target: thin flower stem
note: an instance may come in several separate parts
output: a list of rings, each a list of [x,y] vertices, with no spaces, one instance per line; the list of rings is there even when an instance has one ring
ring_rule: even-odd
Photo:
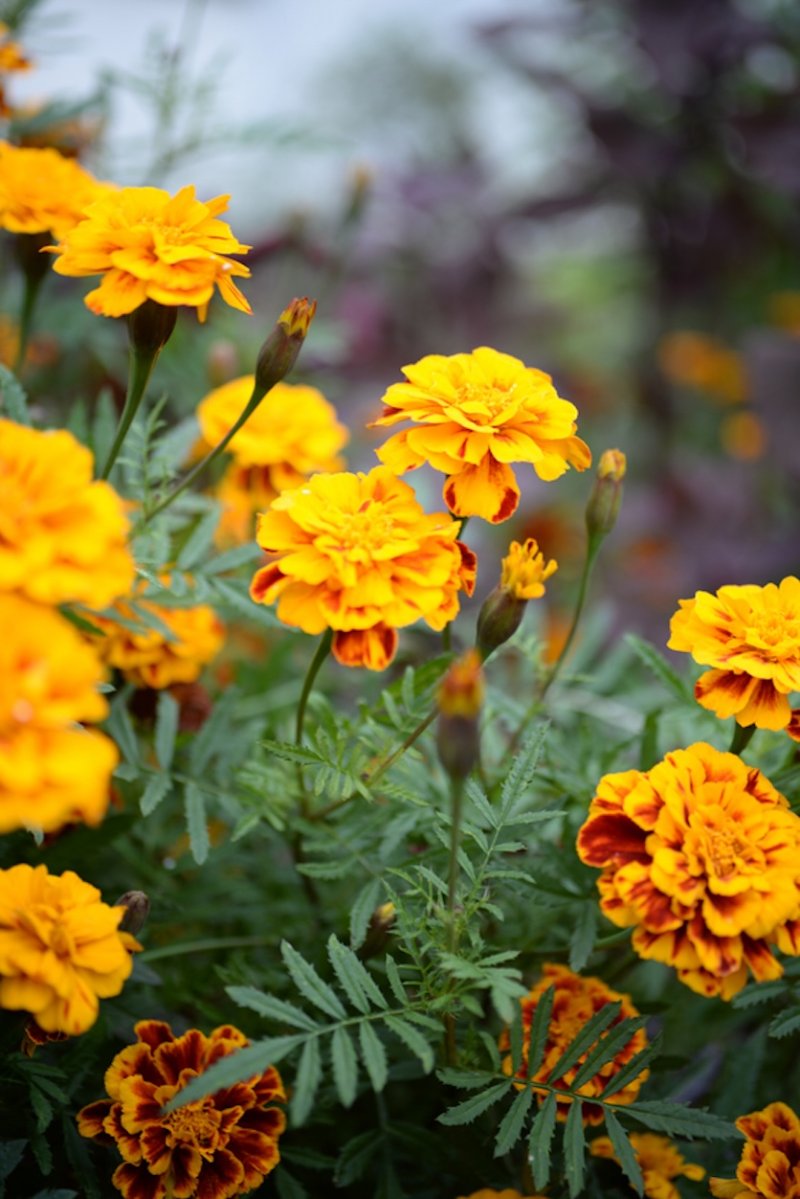
[[[300,696],[296,715],[295,734],[295,746],[300,747],[302,743],[305,715],[308,701],[314,682],[321,667],[330,652],[333,636],[333,631],[329,629],[322,637],[307,670]],[[302,814],[306,819],[309,815],[304,782],[302,765],[298,763],[297,769],[300,788],[301,810]]]
[[[756,725],[743,726],[736,723],[730,746],[729,752],[740,755],[748,745],[756,730]]]
[[[448,892],[447,908],[448,912],[448,949],[451,953],[455,951],[457,940],[456,905],[456,897],[459,874],[459,863],[458,856],[460,845],[461,820],[463,801],[463,779],[453,779],[451,792],[452,800],[450,848],[449,857]]]
[[[15,374],[19,374],[23,366],[33,325],[33,317],[36,303],[44,276],[38,276],[26,274],[19,321],[19,339],[17,353],[13,369]]]
[[[368,785],[372,785],[407,751],[419,738],[433,722],[438,713],[438,709],[434,707],[428,714],[393,752],[377,764],[365,777],[364,782]]]
[[[582,614],[588,590],[588,585],[593,567],[599,551],[601,543],[601,538],[590,538],[588,542],[573,619],[566,639],[558,658],[552,667],[541,688],[538,698],[541,701],[560,671],[570,651]]]
[[[130,347],[128,386],[124,407],[116,434],[102,471],[99,478],[108,479],[141,402],[149,379],[160,350],[140,350]]]

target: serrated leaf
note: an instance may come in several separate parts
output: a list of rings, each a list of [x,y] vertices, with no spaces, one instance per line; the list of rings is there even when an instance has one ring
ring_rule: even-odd
[[[350,1107],[356,1096],[358,1068],[356,1052],[349,1034],[345,1028],[337,1026],[331,1039],[331,1059],[334,1081],[339,1098],[344,1107]]]
[[[542,995],[538,1002],[531,1022],[528,1052],[527,1073],[528,1078],[532,1078],[540,1068],[544,1057],[554,1000],[555,991],[551,984]]]
[[[122,693],[112,703],[110,714],[105,726],[106,730],[121,751],[125,760],[138,768],[142,767],[137,736],[126,705],[127,701],[127,695]]]
[[[371,918],[377,907],[381,891],[381,883],[379,879],[371,879],[360,891],[353,902],[350,912],[350,945],[353,950],[358,950],[364,943]]]
[[[217,754],[228,738],[233,710],[239,699],[239,692],[233,688],[224,693],[214,705],[210,716],[192,740],[189,752],[189,765],[191,774],[197,778],[203,777],[210,761]]]
[[[8,419],[24,426],[30,426],[31,422],[28,408],[26,392],[12,371],[5,364],[0,364],[0,412]]]
[[[216,504],[213,509],[200,516],[177,556],[176,565],[178,569],[185,571],[192,570],[209,552],[213,544],[214,536],[220,517],[220,507]]]
[[[793,1011],[783,1012],[776,1015],[770,1023],[768,1028],[769,1036],[775,1038],[781,1038],[800,1031],[800,1010],[794,1009]]]
[[[362,1060],[369,1076],[374,1091],[379,1092],[385,1087],[388,1075],[388,1069],[385,1049],[372,1024],[366,1020],[360,1023],[359,1034],[361,1054]]]
[[[203,1073],[190,1080],[188,1085],[171,1098],[164,1108],[166,1113],[237,1083],[263,1073],[271,1065],[275,1065],[308,1039],[305,1032],[265,1039],[253,1043],[218,1060]]]
[[[150,776],[140,799],[140,810],[143,816],[149,816],[158,806],[167,795],[172,785],[171,775],[159,773]]]
[[[198,785],[190,781],[186,783],[184,805],[191,853],[196,863],[201,866],[208,857],[210,842],[207,821],[204,796]]]
[[[511,1150],[521,1136],[534,1096],[531,1088],[527,1087],[521,1091],[517,1095],[500,1124],[495,1143],[494,1157],[502,1156]]]
[[[621,1021],[600,1038],[579,1068],[570,1085],[572,1089],[577,1091],[607,1063],[612,1061],[616,1056],[630,1041],[638,1030],[642,1029],[648,1021],[646,1017],[641,1016],[626,1019]]]
[[[328,940],[327,947],[329,959],[340,984],[357,1010],[366,1015],[373,1006],[384,1009],[388,1006],[383,996],[366,968],[351,949],[343,944],[332,934]]]
[[[291,1102],[291,1118],[293,1126],[298,1127],[304,1123],[311,1109],[322,1074],[322,1065],[318,1037],[311,1037],[304,1045],[297,1068]]]
[[[242,566],[254,564],[263,559],[263,552],[255,542],[234,547],[213,558],[201,568],[201,573],[205,575],[216,575],[235,570]]]
[[[415,1056],[419,1059],[424,1071],[428,1073],[433,1069],[434,1061],[434,1055],[432,1047],[422,1034],[412,1025],[400,1017],[388,1015],[384,1017],[384,1025],[407,1046]]]
[[[572,1042],[562,1054],[549,1073],[548,1078],[557,1079],[562,1077],[599,1038],[604,1031],[619,1015],[621,1008],[621,1000],[605,1005],[592,1016],[583,1027]]]
[[[690,1107],[664,1100],[638,1102],[630,1107],[616,1107],[615,1112],[620,1115],[630,1116],[649,1129],[669,1135],[691,1139],[729,1139],[740,1135],[732,1123],[702,1108]]]
[[[563,1141],[565,1173],[571,1199],[576,1199],[580,1194],[583,1184],[585,1164],[585,1138],[582,1114],[582,1103],[574,1100],[570,1106],[564,1130]]]
[[[585,966],[593,949],[597,931],[597,906],[590,903],[584,903],[580,907],[570,942],[569,966],[572,971],[579,973]]]
[[[555,1092],[549,1092],[532,1124],[528,1141],[528,1159],[532,1170],[537,1191],[542,1191],[549,1181],[552,1137],[555,1129],[557,1113],[557,1098]]]
[[[157,702],[154,741],[157,759],[163,770],[168,771],[172,763],[180,713],[180,706],[168,691],[163,690],[159,693]]]
[[[780,979],[760,983],[750,984],[731,999],[731,1007],[735,1009],[743,1009],[751,1006],[769,1001],[786,993],[787,985],[784,979]]]
[[[297,989],[312,1003],[334,1019],[345,1019],[347,1014],[339,998],[330,986],[324,982],[315,969],[288,941],[284,940],[281,944],[281,953],[285,964]]]
[[[549,728],[549,722],[544,722],[528,732],[514,758],[510,769],[504,781],[500,796],[500,816],[497,822],[512,822],[515,809],[525,797],[525,793],[533,780],[543,744]]]
[[[52,1121],[55,1113],[52,1105],[49,1100],[37,1086],[31,1086],[28,1093],[30,1102],[36,1119],[36,1127],[39,1132],[44,1132]]]
[[[623,1090],[630,1083],[637,1079],[643,1071],[661,1053],[662,1037],[660,1033],[654,1037],[650,1043],[631,1058],[607,1083],[601,1094],[601,1099],[607,1099]]]
[[[511,1085],[510,1081],[496,1084],[484,1091],[450,1108],[438,1116],[438,1121],[447,1126],[456,1126],[470,1123],[500,1099],[509,1089]]]
[[[376,1130],[372,1130],[353,1137],[344,1145],[337,1161],[334,1176],[334,1182],[337,1187],[344,1187],[362,1177],[373,1158],[380,1148],[383,1142],[382,1134]]]
[[[232,1000],[240,1006],[250,1008],[266,1018],[311,1032],[320,1027],[308,1014],[289,1002],[264,993],[252,986],[230,986],[225,988],[226,992]]]
[[[385,965],[387,980],[394,996],[398,1003],[403,1006],[408,1002],[408,994],[401,979],[397,965],[391,955],[387,954],[385,958]]]
[[[512,1068],[511,1073],[516,1076],[520,1072],[523,1061],[523,1046],[524,1040],[522,1022],[522,1009],[520,1004],[516,1004],[514,1013],[508,1028]]]
[[[689,702],[692,698],[687,685],[653,646],[633,633],[627,633],[625,637],[625,641],[640,659],[662,683],[680,699],[685,702]]]
[[[630,1141],[625,1131],[614,1114],[609,1108],[604,1108],[605,1124],[617,1158],[624,1174],[638,1194],[642,1196],[644,1183],[641,1169]]]

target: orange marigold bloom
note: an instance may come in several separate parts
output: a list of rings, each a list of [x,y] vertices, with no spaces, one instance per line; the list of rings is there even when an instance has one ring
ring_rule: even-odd
[[[12,111],[6,101],[3,75],[13,72],[21,72],[29,70],[32,65],[19,44],[13,40],[9,29],[6,23],[0,21],[0,117],[8,117]]]
[[[680,1192],[672,1179],[682,1176],[694,1180],[701,1180],[705,1175],[704,1167],[687,1162],[672,1141],[666,1137],[649,1133],[633,1133],[628,1136],[636,1159],[642,1171],[644,1195],[651,1199],[680,1199]],[[620,1164],[610,1138],[604,1136],[594,1139],[588,1147],[593,1156],[611,1159]]]
[[[41,432],[0,418],[0,485],[3,491],[0,506],[0,592],[15,591],[47,604],[75,601],[101,608],[129,590],[134,577],[134,564],[126,544],[128,525],[121,499],[107,482],[93,482],[93,454],[65,430]]]
[[[773,1102],[762,1110],[753,1112],[736,1120],[736,1126],[746,1137],[735,1179],[710,1178],[709,1183],[712,1194],[719,1199],[792,1199],[800,1194],[800,1119],[789,1106],[781,1102]]]
[[[87,210],[86,217],[62,238],[59,246],[52,247],[58,256],[53,265],[56,272],[70,276],[103,275],[101,285],[85,297],[86,306],[99,315],[118,317],[131,313],[148,299],[168,307],[187,305],[196,308],[202,322],[216,286],[225,302],[242,312],[251,313],[249,303],[234,282],[234,277],[249,277],[250,269],[227,255],[246,253],[250,247],[237,242],[227,224],[215,218],[227,208],[229,196],[223,195],[204,203],[196,199],[194,187],[188,186],[172,198],[167,191],[152,187],[124,187],[96,201]]]
[[[639,955],[676,967],[679,979],[700,994],[729,999],[745,985],[749,970],[758,981],[780,977],[783,969],[772,953],[772,943],[787,953],[800,953],[800,818],[790,811],[786,800],[758,770],[744,764],[737,755],[719,751],[702,742],[671,753],[649,771],[631,770],[602,777],[577,841],[578,855],[586,864],[604,869],[598,882],[603,913],[619,927],[636,926],[632,944]]]
[[[384,414],[371,427],[411,421],[414,427],[394,434],[377,450],[378,457],[398,475],[426,464],[448,475],[442,495],[453,514],[462,517],[477,515],[495,523],[508,519],[517,508],[520,492],[510,463],[530,462],[539,477],[549,482],[561,476],[572,465],[581,472],[592,463],[589,447],[576,435],[577,408],[558,396],[549,375],[524,365],[519,359],[482,346],[468,354],[426,356],[417,363],[402,368],[407,381],[391,385],[384,396]]]
[[[68,621],[55,612],[16,595],[0,595],[0,627],[14,632],[0,641],[0,832],[33,827],[49,832],[77,819],[96,825],[103,818],[109,802],[110,775],[119,760],[113,743],[102,734],[73,726],[75,721],[101,721],[107,713],[107,703],[97,689],[105,674],[95,653]]]
[[[254,601],[267,604],[278,601],[278,619],[311,635],[334,629],[332,650],[339,663],[381,671],[391,662],[397,648],[397,630],[421,619],[437,631],[453,620],[459,611],[458,591],[473,592],[476,566],[475,555],[457,539],[459,525],[444,514],[426,515],[409,487],[383,466],[366,473],[315,474],[303,487],[282,492],[258,519],[257,541],[275,559],[255,574],[250,593]]]
[[[241,542],[252,539],[255,514],[264,510],[281,491],[300,486],[312,473],[338,471],[344,463],[338,454],[349,438],[348,430],[337,421],[335,409],[314,387],[278,383],[270,391],[243,427],[233,437],[227,448],[234,460],[221,480],[217,492],[223,511],[217,535],[220,542]],[[243,411],[253,391],[254,375],[235,379],[212,391],[200,402],[197,412],[203,438],[202,452],[219,443]]]
[[[663,337],[659,347],[659,360],[664,373],[676,383],[696,388],[727,404],[741,403],[745,398],[747,391],[747,379],[741,356],[718,340],[707,335],[690,331],[678,331]]]
[[[787,695],[800,689],[800,580],[790,575],[777,585],[725,585],[714,595],[700,590],[693,598],[679,601],[680,607],[671,620],[668,648],[690,653],[696,662],[713,668],[698,678],[694,693],[698,702],[721,718],[735,717],[738,725],[788,731],[792,736],[800,714],[800,709],[792,710]]]
[[[568,1089],[588,1054],[588,1050],[561,1078],[550,1077],[553,1068],[578,1031],[600,1010],[609,1003],[621,1001],[621,1011],[610,1027],[611,1031],[621,1020],[639,1015],[627,995],[612,990],[598,978],[581,976],[560,964],[544,964],[542,978],[520,1002],[522,1007],[523,1051],[518,1076],[526,1079],[528,1072],[528,1055],[532,1019],[541,998],[550,987],[554,987],[554,1001],[542,1064],[533,1076],[533,1082],[546,1082],[558,1089]],[[578,1089],[578,1093],[588,1099],[606,1093],[605,1097],[617,1104],[634,1103],[641,1086],[648,1076],[647,1069],[617,1092],[613,1091],[614,1078],[626,1063],[648,1045],[644,1029],[638,1029],[611,1061],[602,1066],[595,1075]],[[603,1122],[602,1107],[583,1104],[583,1122],[592,1125]],[[573,1099],[566,1097],[558,1103],[559,1119],[565,1119]],[[500,1036],[500,1050],[507,1050],[510,1045],[509,1033],[506,1029]],[[512,1074],[511,1056],[502,1061],[505,1074]],[[546,1098],[545,1092],[538,1090],[534,1092],[540,1104]]]
[[[105,194],[113,190],[109,184],[99,182],[73,159],[64,157],[54,149],[22,148],[0,141],[0,227],[17,234],[50,233],[59,238],[66,236],[84,216],[89,205]]]
[[[206,665],[219,653],[224,641],[224,626],[212,607],[203,604],[186,607],[165,607],[140,596],[148,585],[142,580],[134,593],[136,608],[131,607],[129,599],[120,599],[113,606],[123,620],[137,626],[137,632],[127,624],[92,613],[91,622],[106,634],[95,639],[96,649],[105,663],[122,671],[126,679],[140,687],[163,689],[175,683],[188,683],[197,679]],[[157,628],[143,625],[137,609],[151,613],[170,632],[171,638]],[[170,581],[167,576],[163,581],[168,587]]]
[[[163,1114],[163,1108],[182,1087],[217,1061],[249,1044],[243,1033],[231,1025],[216,1027],[208,1037],[195,1028],[176,1038],[168,1024],[155,1020],[143,1020],[135,1025],[137,1041],[116,1055],[104,1077],[108,1098],[85,1106],[77,1115],[80,1135],[116,1145],[123,1160],[111,1180],[126,1199],[232,1199],[258,1187],[281,1160],[277,1142],[287,1123],[281,1109],[273,1105],[286,1099],[281,1078],[274,1066],[245,1081],[235,1083],[207,1097]]]
[[[29,1011],[44,1031],[79,1035],[91,1027],[98,1016],[99,999],[119,995],[132,969],[131,951],[140,947],[130,934],[118,930],[126,909],[103,904],[99,891],[70,870],[59,876],[49,874],[46,867],[23,864],[0,871],[0,1008]]]

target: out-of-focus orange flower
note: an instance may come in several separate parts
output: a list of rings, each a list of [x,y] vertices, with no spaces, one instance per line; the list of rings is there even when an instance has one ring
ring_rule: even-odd
[[[634,1133],[628,1135],[637,1162],[642,1170],[644,1195],[651,1199],[680,1199],[680,1193],[673,1180],[681,1176],[698,1181],[705,1176],[705,1169],[699,1165],[687,1162],[674,1144],[669,1138],[649,1133]],[[593,1140],[588,1147],[592,1155],[613,1160],[620,1164],[610,1138],[603,1136]]]
[[[731,457],[744,461],[756,460],[762,457],[766,451],[768,439],[764,424],[753,412],[743,411],[727,415],[721,423],[720,436],[723,447]]]
[[[788,695],[800,690],[800,580],[790,575],[777,585],[725,585],[714,594],[700,591],[691,599],[679,600],[680,608],[671,619],[668,649],[690,653],[697,663],[712,667],[695,682],[695,697],[700,704],[723,719],[734,716],[739,725],[787,731],[793,737],[800,710],[791,708]]]
[[[793,336],[800,336],[800,291],[794,290],[786,290],[774,293],[770,298],[769,305],[769,315],[773,324]]]
[[[177,1092],[216,1062],[248,1045],[248,1039],[232,1025],[217,1027],[208,1037],[195,1028],[176,1037],[168,1024],[150,1019],[135,1024],[136,1042],[117,1054],[104,1076],[108,1098],[88,1105],[77,1114],[80,1135],[115,1145],[124,1161],[115,1171],[111,1181],[126,1199],[234,1199],[259,1187],[280,1160],[278,1142],[287,1122],[282,1110],[274,1105],[287,1099],[280,1076],[274,1067],[165,1114],[163,1109]]]
[[[399,475],[426,463],[447,475],[443,499],[454,515],[465,517],[477,515],[497,524],[511,517],[519,504],[519,490],[511,463],[530,463],[541,480],[558,479],[571,465],[581,472],[592,463],[589,447],[576,434],[577,408],[558,395],[549,376],[513,357],[482,346],[471,353],[450,356],[430,355],[402,369],[407,381],[391,385],[384,396],[384,413],[371,427],[390,426],[409,420],[414,427],[394,434],[377,450],[379,459]]]
[[[746,1137],[735,1179],[710,1178],[709,1183],[712,1194],[718,1199],[792,1199],[800,1193],[800,1119],[789,1106],[781,1102],[773,1102],[762,1110],[753,1112],[736,1120],[736,1126]]]
[[[89,205],[112,190],[109,184],[100,182],[73,160],[62,156],[52,148],[37,149],[17,147],[0,141],[0,226],[15,234],[47,233],[59,238],[66,236],[84,216]]]
[[[542,978],[520,1002],[522,1007],[523,1051],[518,1077],[527,1078],[531,1023],[539,1002],[550,986],[555,990],[543,1061],[533,1077],[533,1082],[546,1082],[557,1090],[569,1089],[589,1050],[561,1077],[551,1078],[552,1070],[579,1030],[600,1010],[608,1004],[621,1001],[621,1009],[610,1029],[622,1020],[639,1014],[627,995],[615,992],[598,978],[581,976],[560,964],[544,964]],[[578,1088],[578,1093],[588,1100],[612,1089],[615,1075],[648,1044],[644,1029],[638,1029],[612,1060],[601,1067],[595,1075]],[[619,1091],[607,1094],[609,1101],[619,1104],[633,1103],[649,1071],[644,1071]],[[582,1106],[584,1123],[594,1125],[603,1121],[603,1108],[585,1102]],[[558,1119],[565,1119],[573,1099],[566,1097],[558,1103]],[[500,1036],[500,1049],[505,1052],[510,1046],[509,1032],[505,1030]],[[510,1056],[503,1059],[503,1072],[511,1075],[513,1063]],[[537,1100],[542,1103],[546,1096],[544,1090],[535,1090]]]
[[[13,40],[11,32],[6,24],[0,20],[0,117],[8,117],[12,111],[5,98],[5,80],[3,77],[7,74],[28,71],[32,65],[19,44]]]
[[[719,751],[702,742],[671,753],[649,771],[631,770],[602,777],[576,844],[581,861],[604,871],[598,881],[603,913],[620,928],[634,927],[633,947],[640,956],[675,967],[680,980],[699,994],[729,999],[744,987],[750,972],[758,982],[779,977],[783,970],[773,953],[773,944],[792,955],[800,952],[800,819],[789,808],[787,801],[758,769],[745,765],[737,755]]]
[[[659,361],[664,373],[676,383],[695,388],[726,404],[737,404],[743,402],[747,394],[747,378],[743,362],[738,354],[716,339],[704,334],[688,331],[681,331],[664,336],[659,347]]]

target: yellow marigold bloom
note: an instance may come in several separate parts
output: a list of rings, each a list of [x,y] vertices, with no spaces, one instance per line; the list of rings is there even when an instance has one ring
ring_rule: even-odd
[[[572,465],[581,472],[591,464],[591,451],[576,434],[577,408],[558,396],[549,376],[509,355],[482,346],[471,353],[451,356],[430,355],[402,369],[407,381],[391,385],[384,396],[384,413],[372,426],[389,426],[410,420],[414,427],[394,434],[377,450],[378,458],[398,475],[426,464],[448,475],[443,493],[446,504],[459,517],[478,515],[496,524],[509,518],[517,508],[520,491],[510,463],[530,462],[539,477],[549,482],[561,476]]]
[[[760,771],[744,764],[737,755],[721,752],[702,742],[672,753],[647,772],[631,770],[602,777],[576,844],[581,861],[604,870],[598,882],[603,913],[619,927],[635,927],[632,944],[640,957],[658,960],[676,968],[680,980],[699,993],[729,999],[745,985],[750,971],[758,982],[779,977],[783,969],[772,953],[772,944],[793,955],[800,952],[800,820],[789,808],[787,801]]]
[[[91,204],[84,218],[53,248],[58,256],[53,265],[56,272],[70,276],[103,275],[101,285],[85,297],[85,303],[94,313],[114,318],[129,314],[149,299],[168,308],[183,305],[197,308],[199,320],[203,320],[216,286],[225,302],[242,312],[251,313],[250,305],[233,280],[251,275],[248,268],[227,255],[246,253],[250,247],[237,242],[227,224],[215,218],[227,208],[229,197],[224,195],[204,203],[196,199],[194,187],[189,186],[172,198],[167,191],[152,187],[121,188]]]
[[[119,994],[132,969],[131,950],[141,948],[131,935],[118,930],[126,909],[102,903],[100,892],[71,871],[51,876],[43,864],[35,868],[23,863],[0,871],[0,1008],[28,1011],[44,1031],[77,1035],[91,1028],[97,1017],[100,999]]]
[[[126,1199],[234,1199],[259,1187],[280,1160],[278,1141],[287,1123],[282,1110],[273,1104],[285,1102],[286,1096],[280,1076],[274,1067],[164,1115],[162,1110],[181,1088],[222,1058],[249,1044],[245,1036],[232,1025],[217,1027],[208,1037],[195,1028],[177,1037],[167,1023],[147,1019],[135,1024],[136,1042],[117,1054],[105,1074],[105,1086],[109,1098],[87,1105],[77,1115],[80,1135],[106,1143],[113,1140],[124,1162],[113,1172],[112,1183]]]
[[[734,1179],[711,1178],[709,1182],[711,1193],[719,1199],[794,1199],[800,1192],[800,1120],[792,1108],[781,1102],[773,1102],[762,1110],[753,1112],[736,1120],[736,1125],[746,1138]]]
[[[747,376],[740,356],[715,338],[691,331],[678,331],[663,338],[659,347],[659,360],[664,373],[676,383],[698,389],[727,404],[737,404],[743,402],[747,393]]]
[[[120,497],[107,482],[93,482],[93,455],[65,430],[41,432],[0,418],[0,592],[23,592],[33,599],[48,604],[75,601],[101,608],[129,590],[134,577],[134,564],[126,544],[128,524]]]
[[[508,555],[502,560],[500,585],[503,590],[512,594],[515,599],[526,601],[542,597],[545,592],[545,581],[553,575],[558,568],[558,564],[554,559],[546,562],[536,540],[528,537],[523,544],[513,540],[509,547]]]
[[[337,421],[334,407],[313,387],[279,383],[274,386],[243,427],[233,437],[227,448],[234,460],[219,484],[217,495],[223,511],[217,538],[223,542],[241,542],[252,538],[255,513],[264,510],[281,491],[300,486],[312,473],[338,471],[344,463],[338,453],[348,440],[348,431]],[[200,402],[197,412],[203,439],[203,452],[219,443],[241,414],[253,391],[254,375],[235,379],[212,391]]]
[[[649,1133],[634,1133],[628,1135],[637,1161],[642,1171],[644,1195],[651,1199],[680,1199],[680,1193],[673,1180],[679,1176],[700,1181],[705,1175],[704,1167],[687,1162],[672,1141],[666,1137]],[[603,1136],[593,1140],[588,1147],[592,1155],[613,1160],[620,1164],[610,1138]]]
[[[453,620],[459,611],[458,591],[473,592],[476,564],[475,555],[457,539],[459,524],[444,514],[426,515],[409,487],[383,466],[366,473],[315,474],[303,487],[282,492],[258,519],[257,541],[275,559],[255,574],[250,593],[255,602],[269,604],[278,600],[278,619],[311,635],[334,629],[332,650],[339,663],[381,671],[391,662],[397,647],[397,630],[421,619],[437,631]]]
[[[793,732],[800,709],[793,712],[787,695],[800,689],[800,580],[790,575],[779,584],[722,586],[716,594],[700,591],[693,598],[679,601],[680,607],[671,620],[668,648],[690,653],[698,664],[713,667],[698,678],[694,692],[698,702],[721,718],[734,717],[739,725]]]
[[[598,978],[581,976],[560,964],[544,964],[542,978],[520,1002],[522,1007],[523,1051],[518,1077],[527,1078],[531,1023],[539,1001],[550,987],[554,987],[554,1001],[542,1064],[533,1077],[533,1082],[546,1082],[557,1089],[569,1089],[578,1071],[588,1055],[588,1050],[562,1077],[551,1077],[552,1070],[579,1030],[606,1004],[622,1001],[620,1013],[610,1027],[610,1032],[621,1020],[639,1015],[627,995],[612,990]],[[638,1029],[611,1061],[601,1067],[596,1074],[577,1090],[580,1095],[590,1099],[613,1087],[614,1078],[630,1059],[647,1046],[647,1037],[644,1029]],[[621,1089],[606,1096],[612,1103],[625,1104],[634,1102],[641,1086],[648,1076],[648,1071],[645,1070]],[[602,1107],[583,1103],[583,1119],[585,1124],[596,1125],[603,1121]],[[558,1103],[558,1119],[565,1119],[573,1099],[566,1097]],[[501,1051],[510,1049],[510,1034],[505,1029],[499,1043]],[[503,1062],[503,1071],[511,1075],[512,1063],[509,1055]],[[547,1097],[544,1091],[536,1090],[535,1094],[540,1104]]]
[[[0,141],[0,227],[17,234],[50,233],[59,238],[65,236],[84,216],[88,206],[111,189],[109,185],[98,181],[73,159],[64,157],[53,149],[22,148]]]
[[[110,618],[92,614],[91,622],[106,634],[93,640],[100,656],[109,666],[120,670],[127,680],[141,687],[164,689],[176,683],[193,682],[201,673],[203,668],[219,653],[224,641],[224,627],[212,607],[203,604],[186,607],[164,607],[140,596],[147,586],[142,581],[134,594],[137,608],[152,613],[172,634],[172,640],[156,628],[144,627],[140,617],[127,599],[118,600],[113,606],[122,619],[140,627],[140,632]]]

